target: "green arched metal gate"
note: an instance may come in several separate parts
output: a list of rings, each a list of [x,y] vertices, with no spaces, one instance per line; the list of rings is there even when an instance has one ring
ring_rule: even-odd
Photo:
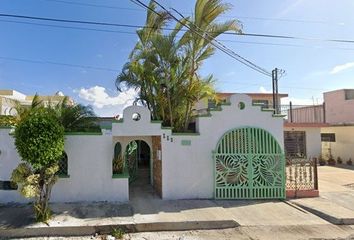
[[[259,128],[245,127],[231,130],[225,133],[218,143],[213,155],[215,166],[215,199],[281,199],[285,198],[285,159],[284,154],[280,146],[276,140],[270,133],[263,129]]]

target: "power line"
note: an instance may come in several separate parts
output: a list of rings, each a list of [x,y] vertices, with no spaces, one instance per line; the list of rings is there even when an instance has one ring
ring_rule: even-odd
[[[67,26],[59,25],[45,24],[29,22],[20,21],[8,20],[0,20],[0,22],[4,22],[21,24],[30,25],[41,26],[48,27],[61,28],[66,29],[85,30],[100,32],[115,33],[123,34],[127,34],[136,35],[136,32],[119,31],[115,30],[103,29],[91,28],[81,27]]]
[[[101,67],[74,64],[57,62],[52,61],[48,61],[36,60],[19,58],[3,56],[0,56],[0,60],[1,59],[12,61],[25,62],[39,64],[47,64],[63,66],[67,67],[78,68],[89,69],[96,70],[113,72],[117,72],[118,70],[116,69]]]
[[[235,58],[239,58],[243,61],[239,61],[242,63],[246,62],[248,64],[244,64],[254,69],[259,72],[265,74],[263,75],[271,76],[271,73],[270,73],[266,70],[264,68],[260,67],[257,65],[246,59],[235,52],[227,47],[219,41],[215,39],[213,41],[217,42],[223,48],[227,50],[232,55],[237,57]],[[193,23],[188,20],[186,20],[190,23],[194,25],[193,26],[200,30],[208,36],[209,40],[212,39],[209,34],[204,31],[197,26]],[[171,8],[184,19],[187,19],[180,13],[176,10],[177,9]],[[152,1],[156,2],[154,0]]]
[[[260,21],[275,21],[286,22],[303,23],[324,24],[338,25],[342,26],[346,23],[340,22],[331,22],[319,20],[294,19],[282,18],[257,17],[244,16],[234,15],[225,15],[220,17],[227,18],[246,19]],[[130,8],[120,7],[109,5],[104,5],[87,3],[77,2],[62,0],[41,0],[43,1],[67,4],[80,6],[93,7],[99,8],[114,9],[133,11],[144,11],[144,10],[137,8]],[[189,14],[191,13],[185,11],[181,11],[181,13],[185,14]]]
[[[45,21],[59,22],[79,24],[97,25],[104,26],[122,27],[133,28],[153,28],[149,27],[140,25],[126,24],[115,23],[103,22],[92,21],[74,20],[66,19],[50,18],[31,16],[8,14],[0,13],[0,17],[17,18],[34,20]],[[288,39],[295,40],[318,41],[330,42],[341,43],[354,43],[354,40],[348,39],[326,39],[307,37],[301,37],[285,35],[264,34],[256,33],[245,33],[229,32],[225,32],[224,35],[234,35],[252,37],[273,38]],[[171,28],[166,28],[166,27],[161,30],[174,30]],[[208,32],[211,33],[213,32]]]
[[[110,33],[125,34],[136,35],[136,32],[131,32],[115,30],[106,29],[92,28],[83,27],[58,25],[29,22],[13,20],[4,20],[0,19],[0,22],[12,23],[28,25],[29,25],[58,28],[67,29],[82,30],[86,31],[103,32]],[[247,44],[256,45],[277,46],[291,47],[306,48],[317,48],[319,49],[324,48],[324,46],[312,45],[308,46],[304,45],[292,44],[279,43],[267,42],[242,41],[228,39],[220,39],[217,41],[226,42],[236,43]],[[354,48],[331,47],[326,46],[325,47],[327,49],[332,49],[345,50],[354,51]]]
[[[100,67],[86,65],[74,64],[60,62],[50,61],[35,60],[26,58],[27,59],[21,58],[4,56],[0,56],[0,59],[11,61],[28,63],[39,64],[45,64],[56,65],[66,67],[76,68],[85,69],[89,69],[103,71],[111,72],[115,72],[119,71],[117,69]],[[224,80],[223,80],[219,83],[225,82],[223,83],[240,85],[251,86],[261,86],[262,83],[256,84],[246,83],[242,83],[228,82]],[[314,90],[329,90],[327,89],[307,88],[303,87],[291,86],[285,86],[281,88],[285,88],[293,89]]]
[[[204,31],[194,24],[187,20],[190,24],[193,24],[194,27],[198,29],[198,31],[195,31],[195,30],[191,28],[186,24],[182,22],[171,13],[162,5],[156,1],[152,0],[154,2],[164,10],[176,21],[194,33],[195,33],[204,39],[210,42],[211,45],[220,50],[239,62],[253,69],[254,70],[267,76],[271,76],[271,74],[266,70],[262,68],[241,56],[225,46],[216,40],[211,38],[209,34]],[[132,1],[136,1],[143,5],[145,5],[139,0],[130,0]],[[177,12],[179,14],[180,14],[183,19],[186,19],[183,15]],[[207,37],[207,38],[203,35],[204,33]],[[155,11],[153,10],[153,12],[157,12]]]

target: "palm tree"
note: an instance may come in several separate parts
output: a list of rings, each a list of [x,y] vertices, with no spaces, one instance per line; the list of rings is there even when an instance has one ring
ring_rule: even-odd
[[[91,106],[85,106],[81,104],[69,104],[69,97],[65,97],[55,105],[50,100],[46,107],[50,108],[54,111],[66,132],[81,131],[100,131],[100,128],[97,124],[97,118]],[[17,101],[16,100],[14,108],[16,111],[15,120],[15,124],[23,119],[33,110],[44,106],[43,102],[37,94],[35,94],[30,105],[26,106]]]
[[[231,9],[231,5],[223,3],[221,0],[197,0],[195,5],[194,16],[191,21],[188,21],[188,29],[182,37],[180,41],[180,45],[185,46],[189,59],[189,66],[190,70],[189,75],[189,89],[192,89],[195,84],[199,82],[203,82],[203,79],[199,76],[198,71],[200,67],[205,60],[213,55],[215,51],[215,47],[211,44],[219,35],[228,31],[232,31],[241,32],[242,25],[236,20],[231,20],[224,22],[218,22],[219,17]],[[186,129],[189,123],[193,102],[191,101],[187,103],[184,123]],[[194,96],[194,100],[198,101],[199,96]],[[206,83],[212,79],[208,78]]]
[[[195,7],[195,13],[193,18],[182,18],[175,26],[172,32],[165,34],[161,30],[169,21],[169,14],[161,11],[156,14],[156,4],[151,0],[147,14],[145,27],[137,31],[139,40],[130,54],[129,62],[125,64],[121,73],[116,80],[117,89],[122,92],[127,88],[135,88],[139,93],[136,101],[149,108],[153,119],[163,120],[163,124],[172,127],[174,131],[186,131],[192,116],[192,109],[196,102],[203,98],[214,98],[215,94],[213,84],[215,80],[212,75],[205,77],[200,76],[199,69],[203,62],[213,54],[215,50],[211,42],[222,33],[232,30],[240,32],[240,26],[236,20],[219,23],[217,18],[230,9],[230,5],[222,3],[218,0],[197,0]],[[177,36],[187,24],[189,28],[178,41]]]

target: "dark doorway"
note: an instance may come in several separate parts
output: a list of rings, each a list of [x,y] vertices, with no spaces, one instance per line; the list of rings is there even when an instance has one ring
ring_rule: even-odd
[[[132,183],[136,181],[147,184],[151,183],[150,182],[150,170],[151,172],[150,161],[151,153],[149,145],[145,141],[141,140],[135,140],[130,142],[127,146],[126,151],[126,164],[124,164],[128,167],[129,177],[129,182]]]

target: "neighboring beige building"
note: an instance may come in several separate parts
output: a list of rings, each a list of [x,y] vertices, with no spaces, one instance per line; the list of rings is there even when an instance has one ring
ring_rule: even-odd
[[[325,158],[329,158],[331,156],[337,159],[338,157],[342,158],[344,162],[350,159],[354,160],[354,89],[342,89],[324,93],[325,109],[326,122],[329,124],[328,126],[321,128],[322,154]]]
[[[329,92],[325,92],[324,95],[325,108],[326,122],[330,124],[334,124],[336,125],[341,124],[345,124],[354,123],[354,89],[342,89]]]
[[[24,94],[14,90],[0,90],[0,115],[16,115],[16,111],[14,107],[15,107],[17,102],[18,102],[23,106],[30,106],[34,97],[34,95],[30,95],[28,96]],[[59,92],[58,92],[51,96],[43,96],[39,95],[39,98],[43,103],[46,107],[49,103],[54,105],[58,103],[64,99],[65,97],[63,93]],[[72,99],[70,97],[69,99],[69,103],[72,104],[74,103]]]

